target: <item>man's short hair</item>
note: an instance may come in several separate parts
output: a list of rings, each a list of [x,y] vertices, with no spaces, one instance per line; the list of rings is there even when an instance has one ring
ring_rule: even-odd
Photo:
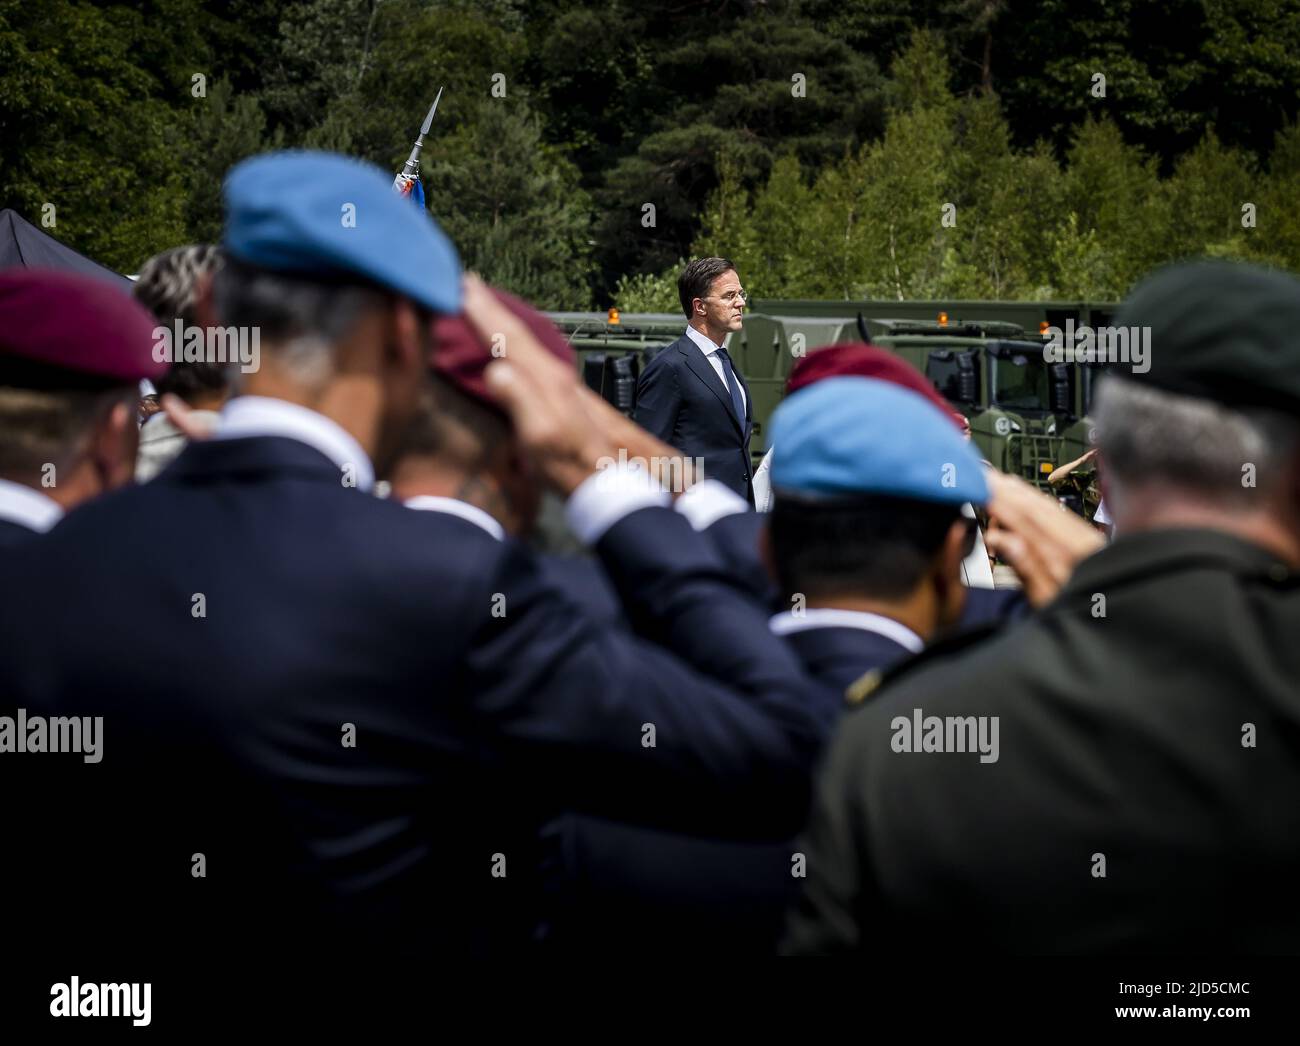
[[[883,599],[897,599],[912,593],[932,564],[953,524],[962,518],[959,506],[890,496],[871,496],[846,502],[807,501],[777,492],[769,521],[771,545],[778,583],[786,597],[800,592],[808,597],[854,595]]]
[[[511,424],[505,416],[463,392],[437,373],[431,373],[430,378],[421,389],[419,406],[404,435],[398,456],[413,455],[437,458],[469,471],[479,469],[495,449],[512,438]]]
[[[51,465],[58,469],[68,466],[92,430],[118,403],[129,402],[134,408],[139,388],[132,384],[108,389],[50,390],[0,386],[0,477],[31,485],[40,482],[44,466]]]
[[[260,269],[228,257],[214,279],[213,292],[216,314],[223,325],[259,329],[263,357],[272,357],[298,380],[310,386],[322,386],[334,372],[333,347],[346,337],[369,309],[381,307],[392,295],[369,284],[339,282]],[[428,315],[420,309],[422,324],[427,327]]]
[[[708,257],[694,260],[687,264],[680,274],[678,282],[679,299],[685,315],[689,319],[692,315],[692,304],[694,299],[706,297],[710,287],[717,278],[727,272],[735,269],[734,264],[728,259],[720,257]]]
[[[195,322],[194,307],[200,278],[219,269],[223,260],[221,249],[211,244],[197,244],[168,249],[152,257],[145,263],[133,288],[134,297],[155,315],[161,325],[170,329],[178,319],[187,327]],[[203,395],[222,393],[230,386],[232,365],[214,362],[178,360],[172,363],[167,373],[154,383],[159,395],[173,392],[188,403]]]
[[[1111,484],[1117,488],[1115,502],[1122,501],[1124,490],[1155,482],[1219,502],[1240,506],[1258,499],[1259,494],[1284,475],[1286,459],[1300,451],[1300,420],[1272,411],[1231,409],[1211,401],[1159,389],[1124,378],[1108,377],[1098,387],[1095,412],[1099,445]],[[1253,465],[1251,486],[1243,482],[1246,465]]]

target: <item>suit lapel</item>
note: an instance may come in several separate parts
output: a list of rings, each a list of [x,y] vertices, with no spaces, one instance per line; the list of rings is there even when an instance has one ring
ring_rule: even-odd
[[[728,416],[744,436],[746,428],[736,417],[730,393],[702,351],[688,336],[684,336],[678,349],[685,358],[688,367],[696,377],[706,385],[718,398],[724,407]],[[746,389],[746,399],[748,403],[748,393]]]

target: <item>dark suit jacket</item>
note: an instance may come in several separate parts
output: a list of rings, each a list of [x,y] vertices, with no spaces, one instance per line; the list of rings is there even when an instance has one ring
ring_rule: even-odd
[[[784,639],[797,653],[812,675],[840,695],[868,672],[886,669],[912,656],[908,649],[886,636],[853,627],[829,626],[801,630],[787,634]]]
[[[540,935],[547,946],[576,954],[611,954],[643,956],[754,956],[775,953],[786,911],[796,898],[805,861],[794,836],[742,842],[662,831],[629,822],[570,814],[549,825],[542,835],[547,898]],[[870,671],[886,668],[909,656],[908,651],[888,638],[858,629],[828,626],[791,633],[785,640],[825,688],[813,697],[828,737],[842,709],[844,689]]]
[[[752,502],[752,465],[749,448],[752,425],[752,397],[741,373],[733,367],[738,382],[745,391],[746,413],[743,423],[736,418],[729,391],[699,347],[686,334],[657,354],[644,369],[639,379],[634,419],[645,429],[679,450],[684,456],[703,459],[704,476],[717,480]]]
[[[38,924],[66,911],[68,923],[22,939],[55,941],[65,957],[128,946],[179,957],[187,940],[281,949],[342,957],[464,955],[521,944],[534,916],[537,830],[547,812],[564,805],[705,832],[743,831],[753,821],[795,829],[807,810],[809,768],[824,731],[807,706],[807,680],[793,654],[760,634],[767,614],[722,581],[716,556],[676,512],[647,507],[618,522],[599,543],[607,574],[635,619],[709,674],[624,632],[596,624],[542,576],[532,552],[451,515],[414,511],[342,486],[338,469],[314,448],[281,437],[193,443],[160,478],[82,506],[19,556],[0,559],[0,601],[0,694],[31,714],[104,716],[102,762],[54,754],[0,757],[5,794],[27,796],[14,832],[31,838],[0,873]],[[206,877],[192,876],[196,853],[205,855]]]
[[[38,536],[36,532],[12,520],[0,519],[0,548],[16,547],[21,543],[25,543]]]

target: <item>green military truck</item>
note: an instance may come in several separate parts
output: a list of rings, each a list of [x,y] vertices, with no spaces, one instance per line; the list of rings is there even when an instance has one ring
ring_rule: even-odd
[[[1042,335],[1026,333],[1019,325],[1001,320],[941,325],[935,322],[885,319],[865,321],[874,344],[898,354],[927,376],[948,402],[968,418],[973,440],[982,456],[1002,471],[1019,476],[1046,488],[1046,477],[1061,463],[1062,432],[1071,406],[1059,384],[1066,377],[1044,360]]]
[[[1108,323],[1114,307],[1080,302],[1013,303],[965,301],[929,302],[818,302],[756,301],[741,331],[728,337],[727,349],[749,385],[755,427],[750,447],[756,462],[767,451],[766,424],[781,399],[793,360],[821,346],[850,341],[869,341],[901,356],[932,380],[940,393],[970,420],[973,439],[983,456],[1002,471],[1018,475],[1048,490],[1047,477],[1056,467],[1081,455],[1091,443],[1091,426],[1087,414],[1099,367],[1078,363],[1049,363],[1044,352],[1046,328],[1073,320],[1076,326]],[[644,363],[683,333],[686,321],[678,314],[624,314],[550,313],[577,351],[584,380],[626,413],[634,408],[636,382]]]

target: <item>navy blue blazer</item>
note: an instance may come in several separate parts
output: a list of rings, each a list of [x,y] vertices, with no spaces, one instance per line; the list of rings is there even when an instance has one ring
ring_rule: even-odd
[[[103,716],[103,759],[90,765],[74,754],[0,758],[5,794],[27,796],[13,830],[29,837],[22,861],[4,861],[0,873],[40,929],[66,956],[115,955],[126,945],[172,957],[255,939],[266,954],[421,956],[482,953],[521,944],[535,921],[538,828],[557,809],[568,808],[708,834],[800,825],[808,807],[810,766],[825,732],[806,700],[809,682],[791,651],[762,634],[767,612],[724,580],[715,552],[671,509],[646,507],[619,521],[598,543],[606,573],[632,618],[680,656],[595,621],[545,577],[531,551],[452,515],[411,510],[343,486],[336,466],[310,446],[285,438],[263,437],[192,444],[158,479],[86,504],[0,565],[0,607],[0,694],[33,715]]]
[[[539,936],[543,944],[563,953],[675,956],[752,956],[776,953],[786,911],[795,900],[803,879],[798,876],[800,847],[794,834],[742,841],[663,831],[624,820],[569,814],[548,825],[542,835],[545,901]],[[809,694],[828,737],[844,706],[844,689],[872,670],[884,669],[910,656],[906,648],[886,637],[855,628],[820,627],[790,633],[785,640],[825,688]]]
[[[0,548],[15,547],[36,537],[38,533],[15,521],[0,518]]]
[[[884,670],[912,655],[908,649],[887,636],[854,627],[827,626],[799,630],[785,635],[786,642],[796,651],[811,674],[841,696],[855,682],[871,671]]]
[[[641,373],[638,383],[634,420],[649,432],[679,450],[684,456],[703,459],[704,476],[717,480],[752,502],[752,466],[749,447],[752,424],[752,397],[741,373],[733,367],[738,382],[745,391],[745,419],[737,419],[728,389],[701,350],[686,334],[656,354]]]

